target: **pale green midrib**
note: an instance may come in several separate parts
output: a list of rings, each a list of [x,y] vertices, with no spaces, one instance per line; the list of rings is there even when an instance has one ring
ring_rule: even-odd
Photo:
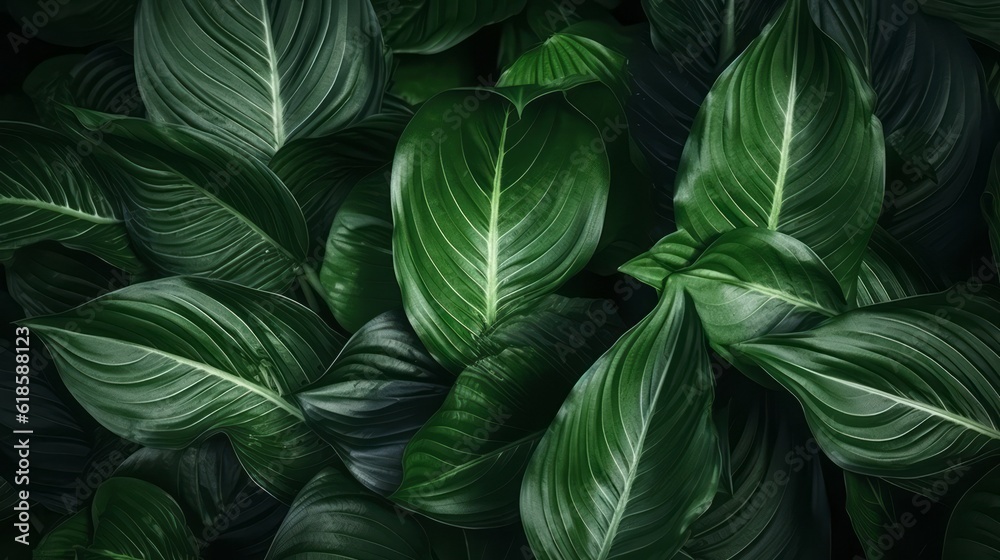
[[[686,276],[719,282],[729,285],[744,288],[788,302],[801,307],[805,307],[830,317],[838,314],[836,310],[827,309],[815,302],[811,302],[772,288],[752,282],[743,281],[728,275],[700,269],[689,269],[673,273],[674,275],[682,278]]]
[[[285,138],[283,115],[284,110],[280,92],[280,76],[270,22],[268,18],[269,13],[266,0],[261,0],[261,20],[264,26],[265,40],[265,46],[267,50],[270,75],[270,85],[272,101],[272,130],[275,142],[275,149],[279,148],[284,144]]]
[[[498,156],[495,165],[493,177],[490,205],[490,216],[489,229],[487,233],[487,258],[486,299],[485,322],[487,326],[492,325],[495,321],[497,316],[498,296],[498,266],[499,236],[498,227],[499,221],[500,199],[502,183],[502,169],[506,147],[507,126],[510,113],[508,109],[504,116],[499,144]]]
[[[735,0],[727,0],[723,13],[722,38],[721,36],[718,58],[716,65],[716,69],[720,71],[723,70],[728,60],[731,56],[735,48],[735,27],[736,23],[735,4]]]
[[[797,42],[793,47],[792,70],[790,80],[787,104],[785,115],[781,150],[780,155],[778,175],[775,181],[773,198],[767,226],[769,230],[777,230],[784,194],[784,189],[788,171],[796,101],[797,64],[798,56],[798,47]]]
[[[957,415],[946,410],[924,404],[914,400],[889,393],[875,388],[825,374],[806,368],[802,368],[814,375],[828,379],[834,383],[882,397],[889,401],[917,410],[925,412],[930,416],[946,420],[956,425],[965,427],[992,439],[1000,440],[1000,431],[994,429]],[[751,343],[742,346],[747,349],[756,345]],[[795,381],[798,376],[792,375],[786,376]],[[758,356],[762,359],[767,356]]]
[[[98,224],[119,224],[123,223],[121,219],[115,218],[111,218],[90,214],[55,204],[36,200],[17,198],[0,198],[0,204],[13,204],[23,206],[36,208],[61,214]]]
[[[204,371],[210,375],[244,388],[271,402],[291,415],[300,422],[304,422],[304,416],[300,410],[276,393],[263,389],[259,386],[251,383],[244,379],[204,363],[198,362],[167,352],[144,345],[132,343],[100,336],[81,333],[70,333],[77,337],[103,340],[111,340],[119,344],[126,345],[163,357],[189,367]],[[33,326],[29,324],[29,329],[44,332],[70,332],[58,327],[42,326]]]

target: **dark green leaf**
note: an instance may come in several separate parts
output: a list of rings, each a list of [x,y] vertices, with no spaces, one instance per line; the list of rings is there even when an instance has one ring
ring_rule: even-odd
[[[370,2],[362,0],[279,2],[179,0],[168,2],[143,2],[136,17],[136,67],[139,86],[152,121],[183,125],[238,140],[264,163],[289,140],[329,134],[379,110],[387,73],[381,33]]]
[[[921,10],[928,14],[950,19],[959,25],[969,36],[1000,51],[1000,1],[994,0],[983,0],[970,2],[965,0],[921,0],[920,5]]]
[[[523,530],[519,523],[496,529],[464,529],[426,521],[424,525],[430,539],[432,548],[438,560],[529,560],[534,558]]]
[[[526,0],[479,0],[475,2],[464,0],[415,0],[403,2],[396,0],[372,0],[376,18],[382,29],[386,44],[398,53],[432,54],[447,50],[470,36],[484,26],[502,21],[520,12],[526,6]]]
[[[28,317],[67,311],[99,296],[129,284],[128,276],[99,259],[87,253],[70,250],[54,244],[44,243],[16,250],[12,259],[5,265],[9,293],[21,305]]]
[[[430,357],[402,313],[397,311],[382,314],[363,326],[348,342],[330,368],[315,385],[295,396],[309,426],[336,449],[350,471],[365,486],[383,496],[394,492],[402,479],[402,450],[417,431],[440,406],[455,378]]]
[[[958,559],[962,558],[982,560],[996,559],[1000,558],[1000,495],[1000,467],[995,467],[989,471],[971,488],[964,494],[955,507],[951,515],[944,538],[944,559]]]
[[[998,147],[994,156],[986,194],[984,196],[982,202],[983,209],[990,228],[990,237],[993,249],[994,261],[996,264],[1000,264],[1000,147]]]
[[[511,65],[518,57],[559,32],[582,21],[593,20],[613,24],[614,19],[606,7],[598,0],[575,0],[568,2],[561,0],[529,0],[526,9],[520,14],[506,21],[503,26],[500,42],[499,66],[504,69]]]
[[[877,478],[845,472],[845,477],[847,504],[846,505],[854,530],[865,549],[869,559],[884,558],[885,554],[879,548],[879,539],[883,537],[887,526],[896,523],[897,517],[892,490],[889,484]]]
[[[469,44],[460,44],[445,51],[430,55],[419,55],[415,54],[401,55],[395,57],[396,66],[392,74],[390,92],[412,105],[417,105],[446,90],[486,84],[477,83],[475,52]]]
[[[455,90],[437,96],[423,105],[402,136],[394,161],[392,178],[393,256],[407,314],[421,339],[437,360],[455,372],[480,357],[479,339],[510,315],[531,306],[585,266],[598,244],[608,190],[609,172],[607,157],[586,147],[600,135],[592,123],[568,106],[560,94],[543,95],[525,106],[517,105],[496,92]],[[478,104],[478,110],[461,117],[461,104],[470,99]]]
[[[8,37],[16,54],[22,44],[37,37],[49,43],[74,47],[82,47],[100,42],[132,38],[133,24],[138,0],[55,0],[47,2],[36,0],[8,0],[6,4],[11,16],[19,22],[20,33],[14,38]]]
[[[299,558],[360,558],[375,560],[410,560],[432,558],[425,533],[414,519],[401,515],[386,501],[365,489],[349,476],[332,469],[325,469],[313,478],[297,497],[279,531],[267,556],[268,560]]]
[[[816,27],[803,0],[791,0],[778,18],[717,80],[698,117],[681,161],[675,200],[678,226],[689,231],[700,242],[709,242],[715,235],[742,226],[757,226],[786,233],[805,243],[823,259],[849,297],[853,298],[858,272],[882,200],[884,164],[882,129],[873,112],[875,98],[866,82],[838,45]]]
[[[100,423],[115,433],[139,444],[168,449],[179,449],[204,440],[208,435],[223,430],[229,437],[243,466],[254,481],[280,499],[288,502],[313,474],[333,460],[333,451],[305,427],[301,411],[285,397],[318,378],[339,351],[343,341],[309,310],[283,297],[228,283],[194,278],[178,278],[148,282],[127,287],[78,308],[92,319],[78,326],[75,313],[56,315],[21,322],[47,342],[66,387]]]
[[[75,548],[80,547],[85,547],[89,544],[93,528],[89,510],[84,510],[70,516],[45,535],[45,536],[34,550],[32,556],[33,560],[67,560],[75,557]]]
[[[912,255],[881,227],[877,227],[874,231],[865,255],[860,272],[855,306],[860,307],[928,293],[935,291],[935,283]]]
[[[664,237],[646,252],[625,263],[619,268],[620,272],[627,274],[658,290],[662,290],[667,279],[670,275],[693,264],[704,249],[684,230],[679,230]]]
[[[691,525],[709,506],[718,485],[720,466],[719,450],[711,414],[713,387],[708,355],[693,307],[682,290],[667,289],[654,311],[625,335],[593,365],[573,389],[531,459],[521,493],[521,513],[528,538],[536,554],[547,559],[671,558],[686,541]]]

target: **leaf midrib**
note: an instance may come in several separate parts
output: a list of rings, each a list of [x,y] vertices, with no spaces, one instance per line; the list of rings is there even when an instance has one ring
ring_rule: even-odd
[[[675,276],[682,277],[687,276],[716,282],[741,288],[760,293],[767,296],[784,301],[796,306],[810,309],[826,316],[831,317],[837,315],[837,310],[828,309],[817,303],[802,299],[782,291],[752,282],[744,281],[729,275],[703,269],[689,269],[674,273]]]
[[[116,218],[110,218],[84,212],[67,207],[48,202],[37,200],[18,198],[0,198],[0,204],[11,204],[35,208],[72,217],[97,224],[108,225],[121,224],[123,220]]]
[[[485,323],[487,327],[496,321],[497,314],[498,298],[499,218],[500,202],[502,183],[502,171],[506,147],[506,139],[510,110],[506,109],[504,116],[499,143],[498,154],[494,169],[490,202],[490,218],[487,235],[487,273]]]
[[[267,5],[267,0],[260,0],[261,10],[261,19],[264,30],[264,40],[268,58],[268,64],[270,73],[269,80],[272,102],[272,129],[276,150],[284,144],[285,136],[283,117],[284,112],[283,103],[280,92],[280,77],[276,52],[274,48],[274,44]]]
[[[790,164],[790,153],[796,102],[797,67],[798,55],[798,40],[792,47],[793,54],[789,88],[784,121],[782,144],[779,154],[779,166],[778,173],[774,186],[775,190],[768,221],[767,228],[771,230],[777,230],[783,203],[784,191],[788,171]]]

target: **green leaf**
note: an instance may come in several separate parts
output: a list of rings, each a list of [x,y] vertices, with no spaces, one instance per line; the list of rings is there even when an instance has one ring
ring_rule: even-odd
[[[857,296],[855,305],[861,307],[928,293],[935,291],[935,283],[911,254],[881,227],[876,227],[865,254],[858,280]]]
[[[1000,467],[995,467],[989,471],[961,497],[951,514],[944,537],[944,558],[995,559],[1000,558],[1000,533],[997,528],[1000,523],[1000,510],[997,505],[1000,501]]]
[[[996,49],[1000,51],[1000,0],[981,0],[977,1],[959,0],[923,0],[920,4],[920,9],[928,14],[952,20],[962,28],[970,37]]]
[[[387,495],[396,490],[402,479],[402,450],[417,431],[435,412],[444,400],[455,378],[430,357],[401,312],[387,312],[367,323],[350,339],[330,368],[312,387],[295,395],[295,399],[302,410],[307,424],[335,449],[356,479],[376,493]]]
[[[1000,383],[995,374],[1000,342],[1000,303],[992,289],[980,294],[949,292],[905,299],[849,311],[806,333],[773,335],[733,347],[758,364],[799,399],[817,442],[836,464],[847,470],[906,483],[957,468],[1000,450],[1000,396]]]
[[[165,560],[192,560],[197,558],[193,535],[184,522],[184,516],[176,502],[158,487],[140,480],[126,477],[114,477],[104,482],[97,490],[91,509],[93,536],[88,551],[109,552],[117,557],[134,558],[161,558]]]
[[[94,529],[89,510],[82,510],[70,516],[61,522],[45,536],[34,550],[32,556],[33,560],[64,560],[75,557],[76,547],[86,547],[90,541],[90,536]]]
[[[495,529],[464,529],[426,521],[424,525],[430,539],[432,548],[438,560],[524,560],[534,558],[523,530],[518,523]]]
[[[232,145],[190,128],[152,123],[141,119],[115,117],[89,111],[75,110],[82,123],[102,135],[107,158],[127,174],[130,184],[120,194],[128,214],[127,225],[137,250],[162,274],[205,276],[272,291],[282,291],[292,283],[306,259],[308,240],[305,221],[296,201],[274,173],[262,164],[246,156]]]
[[[661,292],[669,276],[693,264],[704,249],[686,230],[679,230],[666,236],[659,241],[649,250],[622,265],[619,270],[656,289]]]
[[[358,182],[345,199],[330,228],[320,277],[324,290],[323,296],[338,323],[349,331],[354,332],[383,312],[402,308],[402,298],[393,268],[392,237],[393,230],[390,187],[390,167],[384,166]]]
[[[103,261],[84,252],[69,250],[55,244],[43,243],[17,250],[11,260],[5,264],[8,291],[29,316],[33,316],[64,312],[83,304],[99,296],[129,284],[129,278],[119,270],[115,269]]]
[[[706,334],[713,348],[728,360],[734,361],[729,346],[768,334],[805,330],[847,309],[844,298],[836,279],[811,249],[794,238],[778,232],[760,228],[741,228],[721,234],[691,266],[670,276],[668,283],[674,283],[684,288],[691,296]]]
[[[991,171],[989,177],[986,194],[983,196],[982,205],[984,213],[989,224],[990,232],[990,237],[993,249],[994,259],[994,263],[1000,264],[1000,147],[998,147],[994,155]]]
[[[296,558],[359,558],[385,560],[407,560],[432,558],[425,533],[414,519],[399,515],[388,502],[365,489],[349,476],[329,468],[316,475],[298,496],[277,535],[267,556],[267,560],[278,560]]]
[[[97,166],[92,158],[83,157],[71,141],[64,136],[36,125],[9,122],[0,124],[0,144],[7,147],[0,152],[0,173],[3,179],[0,189],[0,207],[4,211],[0,223],[0,260],[8,258],[14,249],[43,241],[56,241],[67,247],[89,252],[118,267],[131,271],[140,271],[144,267],[132,252],[124,224],[116,202],[109,195],[105,187],[120,180],[118,176]]]
[[[559,93],[540,96],[522,109],[496,92],[455,90],[437,96],[422,106],[400,139],[392,172],[393,259],[407,314],[418,335],[437,360],[454,372],[479,358],[479,338],[518,311],[530,307],[584,267],[598,244],[609,184],[608,157],[586,148],[599,134],[592,123],[568,106]],[[469,99],[478,102],[479,109],[463,118],[454,108]]]
[[[885,527],[897,522],[894,500],[889,484],[875,477],[869,477],[845,471],[844,475],[845,479],[847,501],[846,506],[853,527],[869,558],[883,558],[885,554],[879,547],[879,540],[885,533]]]
[[[116,43],[104,45],[91,52],[80,61],[73,69],[67,86],[74,105],[83,108],[102,112],[135,117],[144,117],[146,112],[137,84],[134,60],[130,43]]]
[[[431,55],[404,54],[395,57],[396,66],[393,70],[389,92],[396,95],[411,105],[418,105],[437,94],[450,89],[483,85],[477,82],[475,51],[470,44],[461,44],[445,51]]]
[[[319,259],[335,216],[353,188],[365,177],[391,162],[398,139],[410,117],[400,113],[384,113],[369,117],[355,125],[333,134],[317,138],[295,140],[282,147],[267,165],[279,177],[295,198],[302,210],[309,228],[310,262]],[[386,197],[386,209],[390,205]]]
[[[288,506],[280,503],[255,484],[248,478],[226,437],[215,436],[198,445],[175,451],[149,448],[142,448],[128,457],[115,472],[115,476],[140,479],[157,486],[177,500],[196,536],[195,543],[201,553],[208,557],[215,557],[221,554],[239,558],[260,557],[265,554],[276,531],[288,511]]]
[[[484,344],[492,348],[486,357],[467,367],[459,376],[446,400],[407,445],[403,459],[403,481],[391,498],[400,505],[447,524],[476,528],[501,526],[517,521],[519,495],[524,471],[535,447],[577,379],[612,342],[623,329],[609,300],[570,299],[552,295],[524,316],[516,317],[496,331]]]
[[[138,83],[152,121],[184,125],[237,140],[264,163],[289,140],[326,135],[379,110],[387,73],[381,33],[370,3],[364,0],[277,2],[182,0],[171,2],[143,2],[136,17],[136,60]]]
[[[482,0],[475,2],[460,0],[418,0],[403,2],[396,0],[372,0],[377,20],[381,25],[386,44],[398,53],[434,54],[449,49],[470,36],[483,27],[502,21],[520,12],[525,6],[527,0]]]
[[[503,69],[507,68],[519,57],[555,34],[578,23],[591,20],[609,23],[616,21],[607,9],[599,0],[574,0],[571,4],[558,0],[530,0],[522,13],[504,22],[500,39],[499,66]]]
[[[338,352],[343,340],[310,311],[287,298],[228,283],[196,278],[172,278],[134,285],[104,296],[69,313],[21,321],[48,344],[66,387],[97,421],[119,436],[144,445],[176,450],[198,442],[219,431],[227,433],[244,468],[255,482],[283,501],[289,501],[313,474],[333,459],[334,452],[305,426],[301,412],[286,397],[317,379]],[[92,319],[78,325],[78,312]]]
[[[23,44],[37,37],[49,43],[73,47],[81,47],[105,41],[128,39],[132,37],[137,0],[55,0],[46,2],[37,0],[7,0],[6,5],[12,17],[19,22],[19,32],[16,38],[8,37],[16,53]]]
[[[756,226],[786,233],[808,245],[822,258],[851,299],[865,249],[877,216],[883,193],[884,154],[881,126],[873,113],[875,99],[867,83],[837,44],[816,27],[803,0],[790,0],[777,20],[718,78],[698,116],[680,163],[675,201],[678,227],[688,230],[698,241],[709,242],[715,235],[742,226]]]
[[[719,450],[711,414],[713,387],[708,356],[693,307],[683,292],[672,289],[665,292],[654,311],[620,339],[584,375],[571,392],[531,459],[521,492],[521,514],[529,541],[536,555],[551,559],[671,558],[686,541],[691,524],[709,507],[718,485],[720,470]]]
[[[760,559],[790,560],[831,558],[830,515],[819,457],[809,451],[810,435],[798,416],[798,411],[787,408],[778,397],[763,391],[754,391],[731,408],[729,422],[733,490],[730,494],[717,493],[710,509],[692,525],[690,536],[678,558],[693,558],[701,560]]]

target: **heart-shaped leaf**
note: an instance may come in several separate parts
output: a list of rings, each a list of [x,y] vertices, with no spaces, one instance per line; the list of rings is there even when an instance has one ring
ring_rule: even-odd
[[[521,494],[521,516],[534,553],[547,559],[671,558],[686,542],[691,524],[709,507],[718,485],[720,466],[719,450],[711,414],[713,387],[708,355],[692,304],[681,290],[668,289],[653,312],[620,339],[577,383],[539,444],[529,464]]]
[[[783,232],[805,243],[823,259],[849,297],[853,297],[857,275],[882,200],[884,164],[883,141],[880,123],[873,114],[875,98],[865,80],[838,45],[814,25],[804,0],[790,0],[775,22],[716,81],[697,118],[680,164],[676,195],[677,224],[701,242],[710,242],[716,235],[741,226],[755,226]]]
[[[221,3],[209,0],[180,0],[173,2],[143,2],[135,19],[137,80],[152,121],[186,125],[208,133],[221,134],[240,142],[264,163],[289,140],[329,134],[379,110],[387,72],[381,32],[370,2],[363,0],[305,0],[298,2],[235,0]]]
[[[479,355],[479,339],[510,315],[534,304],[585,266],[598,244],[610,178],[607,156],[587,148],[592,140],[600,141],[600,134],[590,121],[570,107],[559,93],[544,95],[522,107],[497,92],[458,90],[441,94],[423,105],[404,132],[398,147],[392,171],[393,257],[406,311],[418,335],[437,360],[454,372],[475,361]],[[470,100],[478,105],[476,112],[463,113],[454,108]]]
[[[176,450],[206,439],[212,432],[225,431],[244,467],[253,480],[280,499],[288,502],[313,474],[333,460],[335,453],[305,426],[301,411],[285,397],[317,379],[342,347],[342,340],[309,310],[283,297],[223,282],[194,278],[172,278],[133,285],[97,299],[75,310],[92,318],[81,324],[73,312],[21,322],[47,342],[66,387],[91,415],[112,432],[143,445]]]

